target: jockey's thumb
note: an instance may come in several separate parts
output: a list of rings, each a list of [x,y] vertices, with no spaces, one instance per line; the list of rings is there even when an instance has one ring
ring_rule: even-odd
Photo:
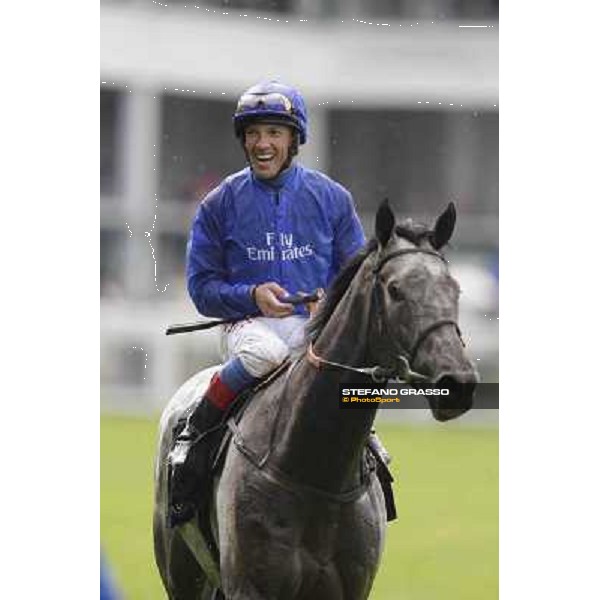
[[[267,289],[273,293],[277,299],[279,299],[288,295],[287,291],[285,289],[275,282],[268,282],[264,284]]]

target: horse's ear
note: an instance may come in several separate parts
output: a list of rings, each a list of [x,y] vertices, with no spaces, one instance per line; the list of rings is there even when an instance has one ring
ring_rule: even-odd
[[[430,238],[431,243],[434,249],[438,250],[447,244],[453,233],[456,220],[456,209],[454,203],[450,202],[445,210],[437,219]]]
[[[381,247],[384,247],[390,239],[395,223],[395,217],[389,205],[389,200],[385,199],[380,205],[377,212],[376,217],[375,229],[376,237]]]

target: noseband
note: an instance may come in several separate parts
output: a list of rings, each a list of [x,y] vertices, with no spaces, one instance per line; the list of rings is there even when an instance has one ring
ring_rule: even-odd
[[[421,346],[431,333],[444,326],[451,325],[455,328],[462,344],[464,343],[458,323],[452,319],[441,319],[431,324],[419,333],[416,340],[409,351],[400,350],[394,357],[396,364],[392,367],[384,367],[377,365],[373,367],[354,367],[326,360],[316,354],[310,342],[307,352],[307,357],[310,363],[319,369],[326,368],[349,371],[371,376],[373,380],[379,383],[394,378],[407,383],[414,383],[430,381],[428,377],[412,370],[411,366]],[[379,331],[381,337],[385,336],[385,330],[391,330],[386,313],[383,309],[383,287],[380,277],[381,270],[388,261],[409,254],[428,254],[436,257],[447,264],[446,259],[436,251],[424,248],[416,247],[401,249],[390,253],[380,259],[372,271],[375,278],[373,289],[373,303],[375,307],[375,314],[382,315]]]

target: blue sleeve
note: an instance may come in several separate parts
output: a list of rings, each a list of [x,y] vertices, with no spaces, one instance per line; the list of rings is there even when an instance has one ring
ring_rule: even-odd
[[[194,220],[188,241],[186,274],[188,291],[199,313],[211,317],[236,319],[257,312],[257,307],[251,296],[252,285],[228,283],[224,252],[225,237],[224,232],[225,223],[223,207],[224,198],[227,193],[227,187],[222,185],[207,196],[201,204]]]
[[[362,225],[356,212],[354,202],[350,192],[341,186],[338,186],[336,201],[338,211],[334,226],[334,241],[333,264],[334,273],[337,273],[344,264],[349,260],[365,245],[366,241]]]

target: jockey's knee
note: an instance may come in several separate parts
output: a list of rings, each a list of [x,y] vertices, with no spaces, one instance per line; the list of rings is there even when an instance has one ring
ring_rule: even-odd
[[[245,369],[253,376],[258,378],[264,376],[282,364],[288,357],[290,353],[288,346],[281,340],[274,335],[268,342],[257,347],[241,349],[238,355]]]

